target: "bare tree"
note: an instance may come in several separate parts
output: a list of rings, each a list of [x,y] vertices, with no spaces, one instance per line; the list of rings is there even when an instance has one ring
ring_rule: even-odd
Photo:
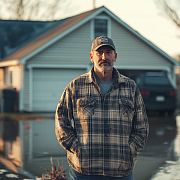
[[[164,15],[170,19],[179,29],[180,27],[180,0],[155,0],[156,3],[159,9],[161,9],[161,11],[163,14]]]
[[[8,14],[8,19],[25,20],[53,20],[60,19],[64,14],[64,13],[67,9],[73,11],[71,10],[75,10],[75,7],[72,7],[70,3],[70,0],[26,0],[1,0],[0,5],[0,18],[4,19],[3,18],[3,9],[7,16],[7,12]]]

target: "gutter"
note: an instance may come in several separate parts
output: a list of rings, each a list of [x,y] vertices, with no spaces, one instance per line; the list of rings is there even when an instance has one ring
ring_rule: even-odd
[[[18,65],[19,64],[19,60],[17,59],[13,60],[5,61],[0,62],[0,67],[4,67],[9,66]]]

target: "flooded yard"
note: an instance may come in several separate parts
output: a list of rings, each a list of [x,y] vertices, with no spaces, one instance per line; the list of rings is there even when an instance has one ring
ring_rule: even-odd
[[[177,129],[177,134],[174,140],[172,145],[173,149],[172,154],[173,159],[167,159],[164,165],[160,167],[153,177],[152,176],[151,180],[172,180],[180,180],[180,116],[178,116],[176,117]]]
[[[4,157],[12,161],[15,165],[21,169],[21,171],[26,171],[31,177],[40,176],[45,173],[46,173],[45,169],[51,170],[51,166],[50,157],[53,157],[54,164],[57,164],[57,158],[60,163],[64,160],[64,167],[68,169],[68,165],[66,159],[66,152],[59,144],[56,138],[54,131],[55,124],[54,119],[37,120],[23,121],[20,120],[18,121],[7,119],[0,122],[0,150]]]
[[[66,152],[59,144],[56,138],[55,131],[55,123],[53,118],[46,119],[42,120],[38,118],[33,120],[12,120],[9,118],[0,120],[0,147],[1,157],[10,160],[15,166],[19,171],[27,175],[31,178],[40,177],[44,174],[46,174],[46,169],[51,170],[51,165],[50,158],[52,157],[54,164],[58,167],[57,159],[63,167],[67,170],[66,174],[68,175],[69,166],[67,162],[66,156]],[[169,161],[174,161],[180,157],[179,148],[180,150],[179,136],[180,116],[174,117],[169,117],[153,116],[149,116],[150,132],[148,141],[146,146],[144,150],[138,153],[138,161],[134,172],[134,176],[135,180],[157,180],[153,178],[157,175],[159,168],[164,166]]]

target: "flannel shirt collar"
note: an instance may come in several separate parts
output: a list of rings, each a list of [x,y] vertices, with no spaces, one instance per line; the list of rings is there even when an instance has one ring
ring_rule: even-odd
[[[115,88],[118,88],[121,83],[125,83],[126,82],[124,76],[119,73],[117,69],[113,68],[113,76],[114,80],[113,84]],[[84,82],[89,83],[95,83],[95,84],[97,83],[96,78],[94,72],[94,67],[92,67],[90,71],[89,70],[88,74],[86,78],[86,81]]]

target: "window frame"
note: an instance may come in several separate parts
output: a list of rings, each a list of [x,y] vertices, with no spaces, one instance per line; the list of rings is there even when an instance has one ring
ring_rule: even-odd
[[[91,20],[91,32],[90,30],[91,34],[91,40],[92,42],[95,38],[95,21],[96,19],[103,20],[107,20],[107,36],[111,38],[111,21],[110,17],[102,15],[98,16]]]

